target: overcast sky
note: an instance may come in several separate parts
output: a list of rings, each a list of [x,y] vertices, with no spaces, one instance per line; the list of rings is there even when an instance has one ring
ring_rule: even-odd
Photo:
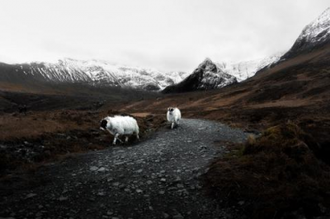
[[[217,62],[228,61],[240,61],[264,57],[280,51],[288,50],[305,26],[319,16],[329,6],[329,0],[190,0],[52,0],[2,0],[0,7],[0,62],[14,63],[36,61],[54,61],[66,57],[78,59],[101,59],[116,63],[149,67],[165,71],[177,70],[191,72],[202,61],[207,57]]]

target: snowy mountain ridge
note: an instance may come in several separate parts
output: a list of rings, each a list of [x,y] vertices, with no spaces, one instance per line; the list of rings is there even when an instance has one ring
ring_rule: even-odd
[[[326,39],[330,36],[330,7],[329,7],[316,19],[305,27],[300,35],[297,40],[298,41],[305,40],[303,41],[308,42],[312,43],[322,41]]]
[[[330,43],[330,7],[329,7],[318,17],[313,21],[306,26],[301,33],[295,42],[292,47],[283,57],[285,59],[298,55],[303,52],[308,52],[312,50],[317,47],[322,46],[328,43]]]
[[[227,62],[216,63],[217,66],[225,72],[236,77],[238,82],[244,81],[245,80],[253,76],[260,70],[266,67],[268,67],[272,64],[278,62],[284,53],[285,52],[278,52],[266,58],[261,58],[253,60],[238,62],[231,62],[225,63]]]
[[[144,68],[132,66],[117,64],[101,60],[78,60],[69,58],[65,58],[52,63],[48,62],[35,62],[24,64],[15,64],[16,72],[22,72],[27,76],[31,76],[39,80],[58,83],[60,82],[79,83],[87,84],[95,86],[111,86],[126,87],[154,91],[159,91],[164,89],[169,86],[179,83],[192,74],[184,72],[179,72],[173,71],[165,73],[151,68]],[[269,65],[278,60],[282,52],[263,59],[234,63],[213,63],[208,57],[201,63],[198,68],[204,68],[203,79],[201,79],[198,89],[207,89],[220,88],[230,84],[240,82],[254,75],[259,70],[264,67]]]
[[[126,87],[157,91],[157,90],[161,90],[168,86],[182,81],[189,74],[182,72],[168,72],[164,73],[154,69],[148,68],[135,67],[110,63],[110,62],[95,60],[78,60],[66,58],[54,63],[36,62],[28,64],[15,65],[19,67],[16,71],[23,70],[24,74],[29,74],[33,76],[38,75],[42,77],[47,81],[58,82],[85,83],[93,85],[114,86]]]

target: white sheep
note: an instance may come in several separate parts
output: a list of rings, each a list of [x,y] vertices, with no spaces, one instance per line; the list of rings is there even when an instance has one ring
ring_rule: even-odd
[[[173,129],[175,125],[178,125],[181,118],[181,113],[179,109],[177,108],[169,107],[167,113],[167,119],[171,124],[171,129]]]
[[[118,139],[122,144],[123,142],[118,138],[119,136],[120,135],[130,135],[135,134],[138,140],[139,138],[139,127],[136,120],[132,117],[128,116],[118,116],[110,117],[108,116],[101,120],[100,129],[105,130],[106,130],[111,134],[114,136],[113,144],[115,145],[117,140]],[[128,136],[126,136],[125,141],[126,143],[128,140]]]

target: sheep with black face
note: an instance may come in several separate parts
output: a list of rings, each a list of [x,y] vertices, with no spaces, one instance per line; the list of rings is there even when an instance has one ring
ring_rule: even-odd
[[[181,120],[181,113],[179,109],[175,107],[169,107],[167,113],[167,119],[171,124],[171,130],[172,128],[173,130],[174,126],[179,125],[179,121]]]
[[[115,145],[117,140],[121,141],[122,142],[118,137],[121,135],[131,135],[135,134],[138,140],[139,138],[139,127],[137,122],[133,117],[129,116],[118,116],[110,117],[108,116],[101,120],[100,129],[105,130],[106,130],[111,134],[114,136],[113,144]],[[128,136],[126,136],[125,141],[126,143],[128,140]]]

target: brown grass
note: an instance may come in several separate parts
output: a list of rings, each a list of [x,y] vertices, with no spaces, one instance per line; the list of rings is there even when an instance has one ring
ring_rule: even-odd
[[[88,151],[103,149],[112,145],[113,136],[106,132],[99,129],[99,123],[102,118],[108,115],[122,114],[119,112],[110,110],[108,111],[83,111],[62,110],[51,112],[30,112],[26,115],[6,114],[0,117],[0,144],[5,145],[7,149],[0,149],[0,175],[5,175],[14,171],[30,169],[39,164],[57,159],[63,155]],[[142,141],[148,138],[148,136],[164,125],[165,119],[161,116],[149,114],[137,114],[133,117],[137,119],[140,130],[140,136]],[[134,137],[130,137],[129,142],[122,145],[132,145],[138,142]],[[34,151],[33,156],[27,156],[24,151]]]
[[[207,187],[218,199],[224,198],[231,204],[235,204],[239,201],[243,200],[247,203],[242,207],[245,212],[253,218],[280,218],[295,210],[302,209],[307,217],[321,215],[320,205],[329,206],[330,196],[327,194],[330,187],[330,168],[317,158],[318,145],[311,136],[302,131],[299,127],[290,122],[289,123],[269,128],[262,135],[256,139],[251,138],[246,144],[241,146],[229,155],[214,162],[205,176],[205,180]]]
[[[82,126],[78,126],[78,120],[74,121],[73,119],[74,117],[73,113],[69,114],[68,112],[62,111],[53,113],[41,112],[28,113],[30,114],[28,116],[21,114],[7,114],[0,116],[0,131],[1,135],[0,137],[0,141],[8,141],[16,139],[25,138],[34,138],[46,133],[63,132],[67,130],[74,129],[81,129],[86,128],[87,123]],[[83,113],[77,113],[75,116],[83,116]],[[64,115],[67,114],[67,117]],[[67,119],[67,121],[63,120]]]

